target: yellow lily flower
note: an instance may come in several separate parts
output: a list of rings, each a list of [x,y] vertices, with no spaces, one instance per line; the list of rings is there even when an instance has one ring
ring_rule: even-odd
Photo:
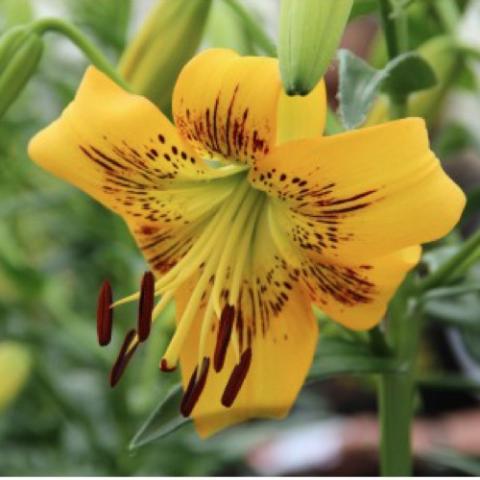
[[[411,118],[329,137],[322,137],[326,110],[325,88],[322,81],[307,97],[287,97],[283,92],[276,58],[241,57],[229,50],[213,49],[199,54],[184,67],[177,81],[173,96],[174,126],[148,99],[128,93],[90,66],[74,100],[57,120],[33,138],[28,149],[32,158],[44,168],[78,187],[124,218],[156,277],[145,275],[140,292],[111,305],[111,290],[107,282],[102,289],[99,306],[99,340],[109,343],[112,307],[140,298],[139,326],[128,334],[111,376],[115,384],[138,344],[149,336],[150,323],[173,297],[177,303],[177,329],[161,360],[162,371],[172,370],[180,362],[185,393],[180,411],[193,417],[198,433],[205,437],[225,427],[253,417],[284,417],[293,404],[310,366],[319,334],[311,305],[316,304],[334,320],[354,330],[369,329],[381,321],[389,301],[406,274],[420,260],[420,244],[442,237],[457,223],[465,202],[463,192],[448,178],[430,149],[426,129],[422,119]]]

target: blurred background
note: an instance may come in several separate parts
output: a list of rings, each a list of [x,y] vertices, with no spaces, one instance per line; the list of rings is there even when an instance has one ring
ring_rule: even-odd
[[[31,136],[57,116],[72,97],[88,62],[69,42],[55,35],[45,37],[47,44],[38,72],[6,116],[0,120],[0,475],[243,475],[247,474],[374,475],[378,470],[375,383],[373,378],[336,376],[308,381],[289,419],[281,422],[253,422],[222,433],[207,441],[200,441],[189,423],[167,436],[153,433],[146,444],[131,450],[129,442],[177,379],[158,372],[158,359],[172,330],[173,306],[162,324],[157,324],[149,342],[136,356],[117,390],[109,389],[108,374],[123,335],[115,335],[113,349],[99,349],[96,340],[95,314],[97,291],[103,280],[109,278],[119,298],[135,290],[146,266],[121,220],[78,191],[40,171],[27,157],[26,146]],[[423,340],[418,368],[419,390],[414,438],[417,474],[438,475],[460,473],[480,475],[480,294],[471,293],[428,303],[429,331]],[[442,84],[425,113],[431,128],[433,146],[449,172],[469,194],[469,206],[461,224],[465,236],[477,228],[480,209],[480,63],[439,54],[433,67],[442,71]],[[65,18],[77,25],[115,64],[156,1],[152,0],[0,0],[0,31],[47,15]],[[357,0],[342,44],[380,68],[387,61],[372,0]],[[247,31],[228,31],[227,25],[241,25],[229,2],[213,0],[200,47],[231,46],[246,54],[258,52]],[[431,5],[437,0],[410,1],[411,48],[422,48],[433,37],[444,34],[448,26]],[[471,49],[480,49],[480,0],[457,2],[462,16],[457,32]],[[276,40],[279,6],[277,0],[246,1],[238,2]],[[331,106],[336,106],[337,69],[333,62],[327,77]],[[425,259],[435,264],[458,240],[452,236]],[[462,373],[462,382],[441,383],[427,371]],[[123,328],[135,314],[126,308],[117,328]],[[471,282],[480,283],[480,268],[471,269]],[[380,103],[371,116],[382,116]]]

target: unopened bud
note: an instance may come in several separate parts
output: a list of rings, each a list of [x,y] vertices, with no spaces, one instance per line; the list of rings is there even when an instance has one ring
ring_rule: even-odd
[[[183,66],[195,53],[199,45],[210,7],[211,0],[163,0],[158,3],[137,35],[126,50],[120,62],[119,71],[135,92],[139,93],[147,97],[166,113],[170,110],[172,93],[178,75]]]
[[[11,29],[0,37],[0,119],[15,100],[21,92],[28,81],[35,71],[37,67],[41,57],[43,49],[43,42],[40,36],[29,27],[25,26],[20,26]]]
[[[290,95],[306,95],[313,89],[328,68],[338,46],[347,23],[352,6],[354,0],[282,0],[281,7],[279,45],[278,49],[280,69],[285,91]]]

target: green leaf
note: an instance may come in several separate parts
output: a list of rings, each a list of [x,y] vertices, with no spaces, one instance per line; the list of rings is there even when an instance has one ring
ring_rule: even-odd
[[[435,85],[436,81],[435,74],[427,62],[418,54],[413,52],[402,54],[390,62],[381,70],[374,69],[363,60],[347,50],[342,49],[338,52],[340,81],[339,87],[340,117],[346,129],[352,129],[357,127],[365,121],[368,112],[371,108],[374,100],[381,91],[399,96],[405,96],[413,92],[429,88]]]
[[[480,476],[480,460],[476,458],[465,456],[449,450],[442,450],[427,455],[423,457],[424,460],[439,466],[450,469],[474,476]]]
[[[375,355],[371,352],[368,344],[361,342],[356,342],[335,338],[323,337],[319,342],[314,360],[308,377],[310,381],[322,380],[331,376],[342,374],[370,374],[390,372],[397,372],[401,370],[402,366],[398,360],[392,357]]]
[[[191,421],[189,418],[185,418],[180,414],[179,409],[182,397],[182,387],[179,383],[171,389],[167,394],[159,403],[132,439],[129,446],[129,450],[134,450],[151,442],[165,437]]]

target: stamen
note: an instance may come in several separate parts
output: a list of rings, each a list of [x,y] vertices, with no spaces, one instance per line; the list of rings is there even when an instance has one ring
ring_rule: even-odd
[[[154,277],[151,271],[147,271],[144,275],[142,280],[138,313],[138,329],[137,327],[139,341],[142,342],[146,340],[150,333],[154,303]]]
[[[160,366],[160,370],[167,373],[172,372],[176,370],[176,365],[171,368],[169,368],[167,362],[166,363],[165,359],[161,359]]]
[[[197,373],[198,365],[192,374],[191,378],[183,397],[180,407],[180,412],[186,417],[190,416],[202,393],[206,383],[209,369],[210,360],[207,356],[203,360],[199,377],[197,378]]]
[[[116,386],[120,379],[131,358],[135,352],[139,344],[135,341],[136,331],[133,329],[127,333],[117,358],[111,370],[110,375],[110,384],[112,388]]]
[[[228,408],[232,406],[239,393],[249,370],[251,364],[252,354],[251,348],[249,348],[243,352],[241,356],[240,363],[234,367],[221,399],[222,405]]]
[[[97,335],[99,344],[102,346],[108,345],[111,339],[113,315],[113,310],[111,309],[112,299],[112,291],[110,283],[106,280],[105,280],[102,285],[101,289],[99,293],[97,308]]]
[[[249,188],[248,182],[244,181],[240,181],[238,186],[224,207],[219,209],[212,220],[187,254],[176,266],[160,279],[156,283],[156,293],[159,294],[166,290],[174,289],[181,285],[186,279],[190,277],[193,273],[211,253],[228,231],[231,220],[237,210]]]
[[[219,327],[214,355],[214,368],[217,373],[221,371],[225,361],[227,349],[231,336],[233,324],[235,317],[235,308],[230,305],[225,305],[222,312]]]
[[[166,363],[167,368],[172,368],[177,363],[181,348],[194,320],[204,293],[207,289],[211,277],[215,274],[215,270],[218,262],[220,252],[216,251],[208,260],[197,284],[178,324],[172,339],[163,357]]]

